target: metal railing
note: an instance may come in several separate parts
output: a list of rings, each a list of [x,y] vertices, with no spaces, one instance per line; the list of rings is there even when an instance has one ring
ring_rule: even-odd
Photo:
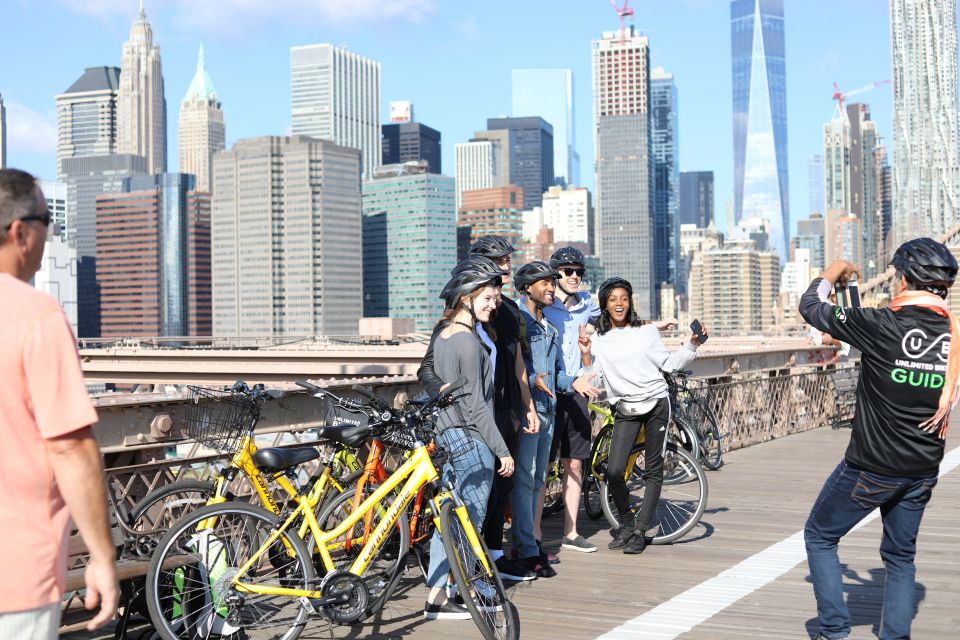
[[[853,386],[837,384],[840,379],[848,380],[857,374],[856,362],[813,367],[801,372],[785,369],[756,372],[747,380],[700,379],[692,391],[712,408],[718,419],[726,451],[753,445],[795,433],[826,426],[834,426],[852,417],[853,405],[848,396],[853,390]]]

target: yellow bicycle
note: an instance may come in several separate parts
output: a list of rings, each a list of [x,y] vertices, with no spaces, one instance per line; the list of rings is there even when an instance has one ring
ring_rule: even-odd
[[[254,505],[228,502],[204,507],[188,515],[170,529],[156,550],[147,577],[147,601],[153,624],[162,637],[169,639],[236,635],[247,638],[275,638],[293,640],[301,634],[311,614],[318,613],[338,624],[354,624],[368,615],[371,596],[367,573],[382,554],[398,552],[387,540],[419,490],[426,485],[432,487],[431,509],[450,563],[451,574],[478,628],[487,640],[514,640],[519,637],[519,618],[486,547],[470,519],[465,506],[451,486],[442,481],[421,434],[438,410],[456,402],[452,394],[462,386],[462,381],[418,408],[398,410],[383,407],[370,425],[376,435],[405,430],[412,437],[411,452],[407,460],[337,526],[323,532],[310,503],[323,488],[324,477],[305,495],[299,494],[292,500],[295,505],[278,516]],[[357,524],[371,512],[379,514],[379,521],[358,552],[343,553]],[[320,453],[314,448],[286,450],[276,469],[291,469]],[[308,535],[319,559],[319,568],[303,539]]]
[[[222,503],[234,499],[229,489],[239,474],[245,476],[254,490],[253,496],[266,508],[276,514],[281,514],[281,507],[277,500],[274,485],[290,498],[297,495],[296,479],[270,467],[274,449],[258,450],[253,435],[260,418],[262,404],[279,394],[265,389],[261,383],[249,388],[243,381],[239,381],[227,391],[193,386],[189,387],[191,396],[184,422],[187,435],[205,447],[230,456],[228,463],[211,479],[182,479],[171,482],[147,494],[130,509],[128,524],[136,531],[150,532],[137,538],[136,553],[143,557],[150,557],[159,538],[158,532],[164,532],[184,515],[205,505]],[[367,432],[355,428],[350,433],[353,437],[337,443],[330,464],[332,472],[326,482],[323,493],[317,497],[317,512],[357,480],[362,473],[362,464],[356,456],[356,448],[366,441]],[[304,486],[312,486],[320,479],[321,468]],[[335,425],[317,431],[321,440],[326,429],[342,428]],[[328,407],[328,412],[340,407]]]

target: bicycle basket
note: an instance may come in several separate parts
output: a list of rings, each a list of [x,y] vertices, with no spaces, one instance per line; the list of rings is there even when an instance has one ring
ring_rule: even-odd
[[[325,417],[325,425],[332,427],[355,427],[368,425],[370,420],[368,414],[362,411],[355,411],[343,406],[337,402],[328,397],[324,397],[325,407],[322,412]]]
[[[253,425],[258,413],[257,403],[247,395],[234,392],[194,386],[189,386],[192,398],[186,410],[184,428],[186,435],[206,447],[225,453],[234,453],[241,438]]]

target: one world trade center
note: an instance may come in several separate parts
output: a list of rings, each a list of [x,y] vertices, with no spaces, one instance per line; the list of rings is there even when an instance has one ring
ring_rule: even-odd
[[[783,0],[731,0],[731,26],[734,156],[734,210],[737,223],[746,218],[763,218],[768,221],[770,230],[770,247],[778,252],[782,262],[788,257],[789,209],[787,155],[787,124]]]

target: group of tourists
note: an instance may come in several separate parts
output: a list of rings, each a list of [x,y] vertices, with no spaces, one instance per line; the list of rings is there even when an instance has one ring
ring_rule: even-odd
[[[604,391],[615,415],[607,481],[621,519],[608,546],[633,555],[644,551],[655,522],[670,405],[662,372],[686,367],[696,355],[702,329],[671,354],[659,336],[676,321],[652,322],[640,319],[634,309],[630,282],[612,277],[600,285],[597,305],[581,287],[587,265],[581,252],[568,246],[555,252],[548,263],[535,261],[512,270],[512,245],[500,236],[478,238],[441,293],[446,305],[418,375],[429,394],[464,379],[457,401],[439,416],[441,444],[451,453],[442,473],[455,486],[505,578],[524,581],[554,576],[555,557],[543,551],[540,524],[548,462],[558,454],[563,468],[564,549],[589,553],[598,550],[576,530],[581,483],[592,434],[586,402]],[[829,301],[831,290],[858,272],[854,265],[838,260],[813,281],[800,301],[800,313],[811,326],[862,352],[851,438],[845,456],[824,485],[809,515],[804,533],[821,639],[841,640],[850,634],[851,618],[844,600],[838,541],[877,508],[884,523],[880,554],[887,572],[879,637],[885,640],[909,638],[914,611],[915,559],[920,522],[935,485],[960,378],[960,349],[949,348],[960,337],[960,326],[945,301],[959,268],[948,247],[927,237],[900,245],[890,263],[895,271],[893,300],[883,308],[844,308]],[[11,551],[0,555],[0,571],[18,578],[0,583],[0,638],[56,638],[64,589],[68,530],[72,519],[91,554],[85,570],[85,606],[98,610],[88,627],[105,625],[117,610],[118,590],[99,448],[90,426],[98,419],[83,381],[74,337],[59,302],[29,285],[40,266],[48,233],[55,227],[35,177],[16,169],[0,169],[0,298],[8,311],[0,325],[0,441],[0,478],[5,488],[0,503],[0,537]],[[424,616],[429,619],[471,617],[447,587],[448,565],[438,537],[432,541]],[[645,426],[644,501],[638,513],[632,513],[623,479],[627,457],[640,428]],[[504,514],[510,505],[512,558],[503,553]],[[519,300],[503,297],[501,288],[512,279]]]
[[[534,261],[513,270],[514,247],[502,236],[487,235],[475,240],[467,257],[456,266],[441,293],[446,309],[436,326],[418,375],[428,393],[439,393],[449,384],[465,378],[461,401],[440,415],[441,441],[449,450],[461,451],[444,468],[444,477],[452,481],[484,537],[502,577],[519,582],[555,576],[557,558],[542,548],[541,520],[549,462],[558,454],[563,468],[562,497],[565,508],[561,548],[588,553],[598,549],[576,531],[584,462],[591,448],[592,426],[586,403],[604,391],[615,410],[615,426],[609,459],[611,492],[622,519],[608,547],[630,554],[642,553],[648,543],[646,532],[655,526],[655,512],[662,483],[662,464],[670,415],[667,385],[661,372],[681,369],[694,359],[700,339],[695,335],[675,353],[668,352],[658,332],[676,324],[674,320],[653,323],[639,318],[633,307],[633,286],[623,278],[610,278],[599,286],[599,305],[581,288],[587,264],[583,253],[574,247],[559,248],[547,262]],[[447,567],[438,535],[432,542],[425,617],[429,619],[469,619],[468,609],[448,597],[445,587]],[[647,425],[645,444],[645,500],[639,514],[631,511],[624,477],[630,451],[642,425]],[[503,551],[505,511],[509,504],[511,517],[511,557]],[[515,301],[503,295],[501,288],[511,280],[519,298]]]

